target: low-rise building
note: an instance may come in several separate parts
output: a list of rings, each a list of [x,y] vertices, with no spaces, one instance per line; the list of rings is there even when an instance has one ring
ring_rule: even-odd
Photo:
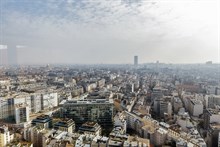
[[[79,126],[79,133],[89,134],[96,135],[101,135],[102,131],[101,127],[98,123],[94,122],[88,122],[84,123],[80,128]]]
[[[52,118],[48,115],[43,115],[39,116],[35,119],[32,120],[32,125],[37,126],[41,128],[46,128],[44,129],[52,128]]]
[[[0,126],[0,147],[4,147],[5,146],[9,143],[14,139],[14,134],[11,134],[9,130],[8,131],[8,127],[3,125],[4,126]]]
[[[54,129],[57,130],[63,131],[67,132],[72,133],[75,131],[75,122],[71,119],[65,118],[67,119],[62,119],[62,120],[55,123],[54,125]]]
[[[155,131],[153,135],[150,139],[151,142],[156,146],[164,145],[165,142],[167,138],[167,135],[168,131],[164,129],[160,128],[159,128],[156,130]]]

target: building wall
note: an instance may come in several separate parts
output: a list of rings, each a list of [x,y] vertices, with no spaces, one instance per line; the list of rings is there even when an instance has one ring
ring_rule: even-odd
[[[215,123],[220,123],[220,114],[210,114],[206,111],[204,114],[204,128],[207,129],[208,129],[209,124],[212,123],[217,122]]]
[[[87,121],[92,121],[97,122],[101,125],[103,124],[107,124],[112,123],[113,119],[113,110],[114,108],[113,103],[87,103],[83,104],[65,103],[62,109],[62,113],[63,117],[65,117],[73,119],[77,125],[80,124],[81,124]]]
[[[159,146],[164,145],[165,142],[167,138],[167,134],[162,132],[158,129],[159,130],[156,130],[151,139],[151,143],[152,141],[155,146]]]
[[[203,114],[203,104],[201,103],[193,103],[192,101],[188,104],[191,104],[189,106],[189,110],[190,114],[194,116],[198,116],[202,114]]]
[[[14,135],[11,135],[10,137],[10,132],[7,130],[9,129],[4,126],[0,128],[1,129],[0,132],[0,147],[4,147],[5,145],[9,143],[14,139]]]
[[[205,97],[206,103],[206,107],[209,108],[214,108],[216,104],[217,105],[220,105],[220,96],[214,95],[208,95]]]
[[[16,124],[17,124],[29,121],[29,107],[28,106],[24,106],[24,107],[15,108],[15,120]]]

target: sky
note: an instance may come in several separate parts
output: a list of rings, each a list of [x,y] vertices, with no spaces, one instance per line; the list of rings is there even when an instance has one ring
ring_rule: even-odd
[[[18,64],[66,64],[128,64],[133,63],[133,57],[137,54],[140,63],[146,63],[159,61],[165,63],[203,63],[207,61],[220,62],[219,39],[219,33],[220,5],[219,0],[0,0],[0,49],[8,49],[11,58],[16,59]]]

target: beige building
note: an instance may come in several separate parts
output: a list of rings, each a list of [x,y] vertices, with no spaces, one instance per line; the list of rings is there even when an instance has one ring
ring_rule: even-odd
[[[0,147],[4,147],[5,146],[9,143],[14,139],[14,134],[10,134],[10,133],[7,126],[0,126]]]
[[[71,119],[65,118],[67,119],[64,119],[55,123],[54,125],[54,129],[67,132],[72,133],[75,131],[75,122]]]
[[[94,122],[87,122],[83,124],[79,129],[79,133],[89,134],[96,135],[101,135],[102,131],[101,127],[98,123]]]
[[[154,133],[152,137],[151,135],[151,140],[152,142],[155,146],[159,146],[164,144],[167,138],[167,135],[168,131],[164,129],[160,128],[158,128]]]

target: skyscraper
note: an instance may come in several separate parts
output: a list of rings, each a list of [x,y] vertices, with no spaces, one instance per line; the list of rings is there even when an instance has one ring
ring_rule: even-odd
[[[134,65],[137,66],[138,64],[138,56],[134,56]]]
[[[0,65],[4,66],[8,65],[8,50],[6,49],[0,49]]]

